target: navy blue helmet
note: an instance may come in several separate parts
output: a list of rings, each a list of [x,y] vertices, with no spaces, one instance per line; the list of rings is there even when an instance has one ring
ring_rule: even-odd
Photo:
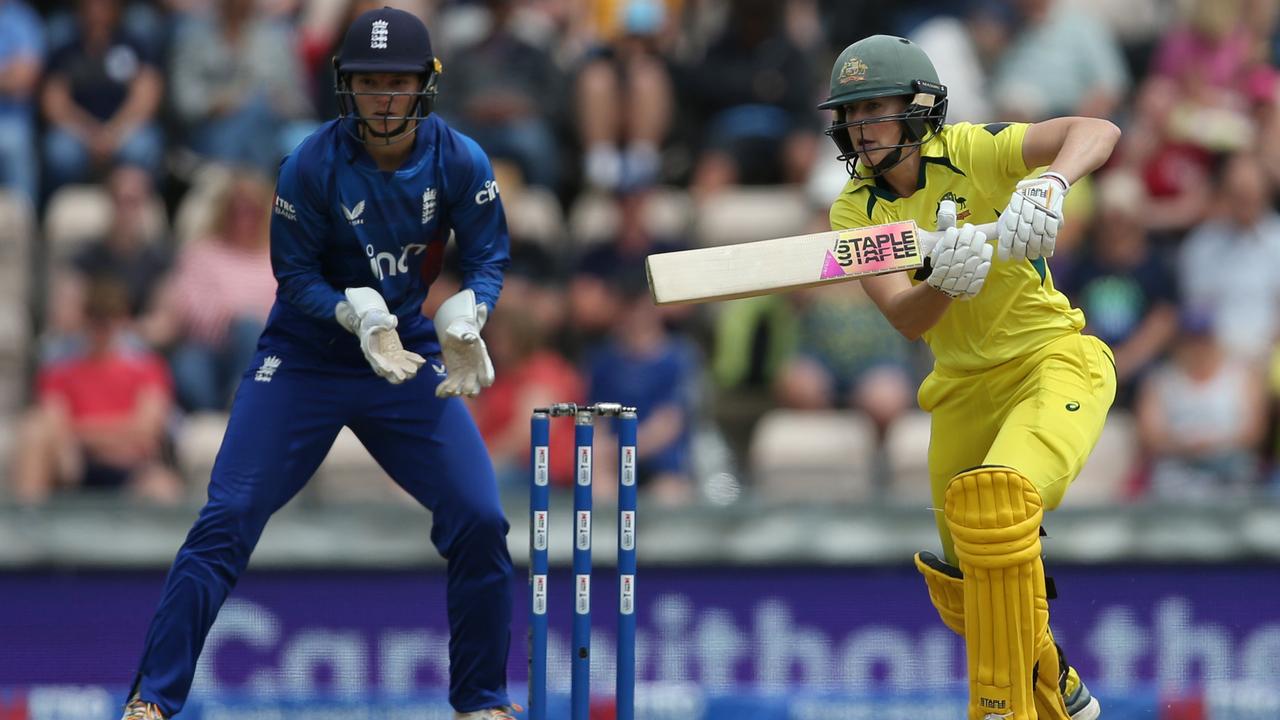
[[[367,142],[371,136],[387,144],[396,142],[413,129],[409,123],[425,120],[431,113],[442,68],[440,61],[433,54],[428,30],[423,22],[413,14],[399,9],[385,7],[360,14],[348,29],[338,55],[333,60],[336,77],[336,90],[340,119],[355,121],[343,124],[358,139]],[[388,132],[380,132],[361,117],[354,100],[351,78],[353,73],[413,73],[422,78],[418,90],[412,93],[358,93],[364,95],[412,95],[417,99],[404,115],[386,118],[393,121],[400,120],[400,125]]]

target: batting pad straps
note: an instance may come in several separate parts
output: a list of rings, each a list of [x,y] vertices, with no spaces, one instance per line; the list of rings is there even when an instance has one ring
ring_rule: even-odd
[[[964,636],[964,586],[963,575],[959,568],[948,564],[928,551],[915,554],[915,565],[924,578],[932,602],[937,610],[944,625],[962,637]]]
[[[955,550],[964,579],[964,621],[970,692],[968,718],[980,720],[992,714],[1010,720],[1036,720],[1034,689],[1038,645],[1047,637],[1048,612],[1039,537],[1044,505],[1036,488],[1015,469],[1000,467],[981,467],[959,474],[951,480],[945,492],[944,515],[955,544]]]

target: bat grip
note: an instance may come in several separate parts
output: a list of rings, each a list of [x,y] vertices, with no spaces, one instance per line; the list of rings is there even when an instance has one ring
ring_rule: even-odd
[[[921,246],[922,254],[926,256],[930,255],[935,245],[944,235],[946,231],[921,231],[920,235],[922,239]],[[999,226],[999,222],[992,222],[976,226],[976,231],[984,233],[989,241],[996,238]]]

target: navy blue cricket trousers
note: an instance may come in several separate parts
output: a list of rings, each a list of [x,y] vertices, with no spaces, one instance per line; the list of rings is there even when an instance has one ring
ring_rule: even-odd
[[[491,461],[470,414],[460,398],[440,399],[433,394],[444,366],[433,356],[415,379],[395,387],[367,370],[331,372],[291,368],[288,353],[279,353],[280,366],[265,377],[258,369],[272,352],[262,348],[237,390],[227,429],[213,469],[206,503],[177,555],[166,580],[160,603],[149,630],[135,686],[142,699],[157,704],[167,717],[177,713],[185,703],[203,644],[217,613],[245,567],[269,517],[302,489],[324,458],[342,426],[349,426],[383,469],[414,498],[432,512],[431,540],[447,562],[447,606],[450,628],[450,703],[463,712],[508,704],[505,669],[509,652],[513,569],[505,539],[509,527],[500,504]]]

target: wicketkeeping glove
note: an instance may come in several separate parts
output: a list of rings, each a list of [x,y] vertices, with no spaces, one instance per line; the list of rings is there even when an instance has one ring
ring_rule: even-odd
[[[946,228],[943,236],[934,247],[930,255],[932,271],[926,280],[929,285],[951,297],[962,300],[974,297],[981,289],[990,270],[993,250],[987,242],[986,235],[969,222],[959,228],[953,227]]]
[[[1053,255],[1058,231],[1063,221],[1062,209],[1063,201],[1071,186],[1063,175],[1055,172],[1047,172],[1038,178],[1018,183],[1009,204],[1000,216],[998,237],[999,257],[1002,261],[1012,259],[1017,260],[1047,258]]]
[[[340,324],[358,337],[364,357],[376,374],[397,385],[414,377],[426,360],[420,355],[404,348],[396,331],[398,320],[389,310],[383,297],[373,288],[348,288],[345,292],[346,300],[338,303],[335,313]]]
[[[493,385],[495,372],[480,332],[486,322],[488,310],[486,305],[477,303],[473,289],[465,289],[442,302],[433,319],[440,342],[448,376],[436,387],[436,396],[443,397],[463,395],[474,398],[482,389]]]

